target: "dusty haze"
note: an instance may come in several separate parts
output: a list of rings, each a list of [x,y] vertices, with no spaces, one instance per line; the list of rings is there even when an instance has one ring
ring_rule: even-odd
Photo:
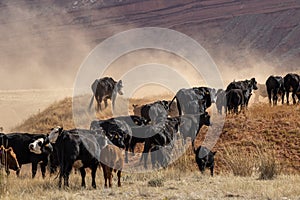
[[[0,125],[6,131],[31,115],[46,107],[54,101],[57,101],[67,96],[72,96],[72,89],[79,69],[84,60],[89,54],[101,41],[119,32],[133,28],[148,26],[171,27],[190,36],[204,46],[215,61],[222,77],[225,86],[231,81],[255,77],[262,84],[270,74],[283,75],[295,68],[287,68],[281,64],[280,59],[275,59],[271,55],[269,60],[262,56],[266,54],[263,47],[259,49],[253,48],[246,41],[242,41],[249,49],[239,49],[234,42],[235,35],[240,37],[238,31],[230,33],[230,37],[225,35],[225,29],[216,27],[218,23],[223,24],[227,28],[236,22],[253,21],[249,16],[244,18],[240,16],[229,19],[225,18],[223,23],[217,20],[208,21],[207,25],[200,19],[199,24],[195,24],[197,19],[191,14],[185,19],[187,23],[177,24],[174,16],[170,16],[170,20],[160,21],[149,12],[145,21],[142,16],[140,20],[131,19],[136,11],[131,10],[121,3],[124,7],[118,7],[115,1],[105,9],[105,1],[89,5],[82,3],[75,5],[73,1],[30,1],[26,0],[14,1],[5,0],[0,2],[0,48],[0,100]],[[111,76],[118,79],[136,66],[154,63],[165,65],[173,69],[180,75],[184,77],[191,86],[205,85],[205,77],[201,77],[191,66],[187,61],[173,54],[159,50],[143,50],[126,54],[113,62],[106,71],[104,75]],[[148,96],[159,93],[172,93],[169,88],[151,83],[137,88],[132,97]],[[151,9],[160,11],[162,7],[173,10],[170,4],[165,3],[152,5]],[[148,9],[147,3],[140,2],[136,8],[142,13],[143,9]],[[221,43],[214,38],[224,31],[224,37],[220,37]],[[153,76],[153,74],[142,73],[141,76]],[[200,12],[190,8],[190,13]],[[203,19],[209,19],[209,16],[203,15]],[[257,19],[262,17],[260,12]],[[99,10],[94,8],[100,5]],[[283,12],[284,17],[289,16]],[[291,56],[287,54],[286,60]],[[88,10],[88,6],[94,9]],[[126,81],[123,86],[126,88]],[[185,9],[184,14],[188,13]],[[221,12],[220,16],[224,17]]]

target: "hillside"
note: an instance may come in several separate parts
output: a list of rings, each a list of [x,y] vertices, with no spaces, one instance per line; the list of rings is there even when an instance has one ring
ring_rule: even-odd
[[[153,1],[149,0],[80,0],[3,0],[0,4],[0,35],[1,33],[0,44],[3,51],[0,52],[1,68],[0,78],[3,82],[0,87],[4,89],[31,87],[37,88],[46,87],[51,83],[51,87],[71,87],[79,67],[83,60],[93,48],[105,39],[118,33],[132,28],[153,27],[159,27],[170,28],[183,33],[191,37],[201,44],[210,54],[217,64],[224,75],[229,75],[235,69],[247,70],[248,73],[240,73],[240,77],[225,77],[231,80],[255,73],[266,75],[271,72],[275,74],[299,69],[300,48],[299,33],[300,2],[295,0],[207,0],[201,1],[189,0],[185,1],[175,0],[170,1],[166,0]],[[25,81],[24,74],[36,76],[29,83]],[[11,72],[10,79],[7,79],[7,72]],[[59,73],[62,66],[64,73]]]
[[[223,173],[231,170],[229,163],[231,159],[239,159],[240,162],[254,162],[250,165],[259,164],[261,159],[273,159],[280,167],[281,173],[287,174],[300,172],[300,118],[300,106],[285,106],[269,107],[268,104],[260,103],[262,104],[253,104],[245,114],[241,114],[237,116],[227,116],[225,122],[220,138],[214,148],[218,152],[216,158],[216,173]],[[43,132],[48,133],[51,128],[58,125],[62,126],[66,129],[70,129],[75,127],[73,120],[72,105],[72,98],[67,98],[59,102],[53,104],[43,111],[25,120],[23,124],[15,127],[15,131]],[[194,171],[196,167],[193,154],[190,147],[186,154],[180,159],[170,166],[179,167],[189,171],[190,170]],[[88,128],[91,120],[85,117],[86,107],[75,109],[82,114],[80,126]],[[200,145],[206,135],[207,127],[203,127],[196,141],[196,145]],[[103,119],[111,116],[110,110],[106,109],[102,114],[98,114],[99,118]],[[150,99],[131,99],[131,102],[140,104],[150,102]],[[143,147],[139,145],[136,152],[141,152]],[[217,115],[215,123],[218,123],[219,118]]]

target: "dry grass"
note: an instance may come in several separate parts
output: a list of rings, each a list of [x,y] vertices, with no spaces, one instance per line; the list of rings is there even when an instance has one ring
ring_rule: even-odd
[[[116,180],[114,180],[112,189],[104,189],[102,173],[98,172],[96,177],[97,189],[95,190],[90,186],[91,180],[89,172],[86,177],[87,189],[80,188],[80,175],[72,173],[70,179],[70,188],[66,190],[57,188],[57,179],[47,177],[44,181],[39,175],[36,179],[32,180],[30,176],[26,177],[16,178],[14,174],[10,175],[7,180],[6,191],[0,198],[12,200],[21,198],[25,200],[36,199],[100,199],[169,199],[225,199],[231,197],[239,199],[299,199],[300,195],[300,191],[297,186],[300,184],[300,176],[290,175],[281,175],[273,180],[267,180],[261,181],[254,177],[238,177],[230,175],[219,175],[212,178],[208,174],[202,175],[198,172],[193,172],[183,173],[178,170],[169,170],[160,171],[144,174],[124,174],[121,188],[116,187]],[[160,182],[161,180],[163,184],[160,183],[160,187],[153,187],[148,182]],[[180,173],[181,178],[178,177]]]
[[[134,198],[141,199],[222,199],[226,198],[237,199],[300,199],[300,192],[297,187],[300,183],[300,106],[285,106],[270,107],[266,104],[254,104],[243,114],[236,116],[227,116],[221,135],[213,150],[217,151],[215,158],[215,177],[211,178],[207,170],[203,176],[198,171],[191,147],[178,159],[169,165],[167,169],[148,173],[123,173],[123,188],[116,188],[116,181],[114,181],[114,189],[103,189],[103,180],[100,169],[97,173],[98,190],[93,190],[90,185],[90,175],[87,174],[87,189],[80,189],[80,176],[71,174],[71,186],[69,190],[57,190],[57,181],[50,177],[43,181],[40,177],[31,181],[30,175],[17,179],[13,173],[8,178],[5,187],[2,194],[3,199],[19,199],[22,195],[22,199],[34,199],[38,197],[42,199],[94,199],[98,198],[113,199],[130,199]],[[80,117],[74,120],[71,98],[67,98],[60,102],[55,103],[44,111],[28,119],[22,124],[15,128],[16,131],[41,132],[47,132],[55,125],[63,125],[66,129],[73,128],[79,124],[84,127],[88,127],[91,120],[95,118],[107,118],[113,115],[109,108],[95,115],[87,112],[87,106],[83,103],[87,97],[81,97],[76,100],[82,106],[76,107],[76,112]],[[127,114],[132,114],[132,104],[141,104],[161,99],[171,99],[164,97],[156,97],[152,99],[130,99],[125,107]],[[196,141],[196,145],[200,145],[206,136],[207,127],[203,127]],[[137,145],[137,153],[142,151],[142,145]],[[157,182],[160,187],[151,187],[147,184],[153,185]],[[180,153],[180,148],[174,152]]]

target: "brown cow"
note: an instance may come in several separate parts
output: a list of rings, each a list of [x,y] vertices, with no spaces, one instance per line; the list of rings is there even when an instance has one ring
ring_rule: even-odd
[[[0,156],[1,164],[5,166],[6,173],[9,174],[9,169],[11,169],[18,172],[19,170],[20,172],[20,167],[16,157],[16,155],[13,150],[12,147],[10,147],[7,149],[2,145],[1,144],[0,151]]]
[[[109,181],[109,187],[112,187],[112,178],[113,176],[112,173],[113,168],[115,173],[117,170],[118,182],[118,187],[121,187],[121,180],[120,182],[122,167],[123,169],[124,158],[123,158],[121,149],[114,145],[110,144],[109,144],[101,150],[100,156],[101,164],[103,171],[105,183],[104,185],[106,189],[107,187],[107,178]]]

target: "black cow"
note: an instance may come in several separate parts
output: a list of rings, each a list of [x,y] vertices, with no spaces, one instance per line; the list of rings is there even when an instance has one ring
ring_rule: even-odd
[[[245,90],[249,88],[254,89],[252,90],[256,90],[258,89],[257,86],[257,82],[255,78],[251,78],[251,80],[247,80],[247,79],[243,81],[234,81],[229,84],[226,89],[226,93],[227,92],[232,89],[238,89]]]
[[[248,107],[248,105],[250,98],[252,94],[252,90],[256,90],[258,89],[257,84],[257,82],[255,78],[251,78],[250,80],[238,81],[234,81],[230,83],[225,90],[227,94],[231,89],[241,89],[244,93],[247,92],[247,93],[250,92],[246,99],[245,100],[245,106]]]
[[[40,139],[44,140],[47,136],[44,134],[39,134],[19,133],[10,133],[8,134],[0,136],[3,138],[0,140],[0,145],[2,145],[6,148],[12,147],[17,157],[17,159],[19,163],[20,169],[23,164],[26,164],[31,163],[32,167],[32,178],[34,178],[36,174],[37,170],[38,163],[40,163],[41,170],[42,174],[42,177],[45,178],[46,168],[46,167],[48,163],[48,156],[51,150],[38,154],[31,152],[30,145],[30,144],[34,142],[35,140]],[[20,171],[21,170],[17,171],[17,176],[19,176]]]
[[[289,104],[289,92],[292,92],[293,104],[296,104],[296,100],[295,96],[299,97],[298,98],[298,101],[300,101],[300,76],[297,74],[288,73],[284,78],[284,84],[286,95],[287,100],[287,104]]]
[[[199,146],[196,150],[194,147],[195,158],[196,162],[201,173],[204,173],[205,168],[210,168],[210,171],[212,177],[214,173],[214,157],[216,153],[211,151],[207,148],[203,146]]]
[[[219,89],[216,94],[217,98],[216,96],[216,105],[218,113],[222,115],[222,110],[224,106],[224,110],[226,110],[227,103],[226,102],[226,93],[223,89]]]
[[[213,102],[214,104],[216,100],[216,90],[214,88],[204,87],[193,87],[193,89],[197,95],[204,98],[205,100],[205,104],[206,108],[209,108]]]
[[[284,83],[284,79],[280,76],[275,76],[271,75],[271,77],[270,75],[266,81],[266,85],[269,101],[270,105],[272,105],[272,99],[273,101],[273,105],[277,105],[278,95],[281,95],[282,103],[283,105],[284,101],[284,96],[285,92]]]
[[[161,146],[169,145],[170,143],[171,147],[173,145],[173,141],[174,135],[178,132],[179,124],[167,119],[165,119],[156,124],[152,125],[148,125],[145,131],[145,135],[148,136],[145,140],[143,152],[140,161],[144,161],[144,168],[147,168],[147,164],[148,154],[152,147],[156,145]]]
[[[194,142],[199,132],[203,125],[209,126],[211,125],[210,120],[210,116],[206,111],[205,113],[196,115],[184,115],[180,117],[180,122],[179,129],[181,136],[182,134],[184,144],[188,136],[189,137],[190,137],[192,141],[192,145],[194,148]]]
[[[206,109],[210,106],[213,101],[211,96],[213,96],[211,92],[209,91],[213,91],[215,90],[209,88],[203,87],[195,87],[193,88],[185,89],[181,89],[179,90],[171,101],[169,105],[170,108],[172,106],[171,105],[175,99],[176,99],[178,111],[180,116],[183,114],[199,114],[204,113]]]
[[[153,169],[162,167],[165,168],[166,168],[169,163],[171,162],[172,158],[172,145],[161,146],[159,145],[155,145],[151,148],[150,153],[151,151],[151,159],[152,167]]]
[[[163,101],[158,101],[148,104],[143,105],[141,108],[141,117],[142,117],[147,120],[147,124],[148,123],[151,121],[152,123],[156,123],[157,118],[163,117],[167,118],[168,114],[169,107],[168,106],[168,101],[162,100]]]
[[[110,99],[111,99],[112,103],[113,108],[114,107],[117,94],[118,93],[121,95],[123,95],[122,89],[123,85],[122,84],[122,80],[119,80],[117,83],[113,78],[109,77],[103,77],[105,78],[97,79],[95,80],[92,85],[91,88],[93,92],[93,95],[90,102],[89,109],[90,110],[93,103],[94,96],[97,102],[97,111],[101,110],[101,103],[103,99],[105,106],[106,109],[107,105],[107,100]]]
[[[139,135],[137,127],[141,126],[146,124],[146,120],[138,116],[132,115],[130,116],[121,116],[113,118],[108,119],[106,120],[92,121],[90,128],[92,130],[96,130],[100,128],[104,130],[107,136],[112,142],[112,143],[121,148],[125,148],[125,161],[127,164],[128,160],[128,150],[131,150],[134,154],[134,150],[136,143],[140,142],[144,142],[144,138],[139,138],[135,135]],[[117,138],[119,139],[117,141],[116,139],[116,133],[118,134]]]
[[[245,96],[246,95],[244,91],[240,89],[231,89],[226,95],[227,105],[227,109],[228,113],[232,113],[232,111],[237,114],[239,113],[238,108],[240,105],[241,109],[240,108],[241,112],[246,103]],[[248,94],[248,90],[245,90]],[[249,93],[248,95],[250,95]]]
[[[80,129],[64,130],[60,127],[55,127],[50,133],[47,140],[43,144],[55,143],[54,149],[56,149],[58,161],[60,166],[59,187],[61,189],[62,182],[62,178],[64,178],[64,186],[69,187],[69,177],[72,167],[79,168],[81,174],[82,180],[81,187],[86,187],[85,180],[86,173],[84,168],[90,168],[92,177],[92,187],[96,189],[96,184],[95,180],[97,167],[99,166],[100,162],[100,155],[101,149],[105,147],[108,143],[108,141],[102,133],[98,133],[94,131]]]

